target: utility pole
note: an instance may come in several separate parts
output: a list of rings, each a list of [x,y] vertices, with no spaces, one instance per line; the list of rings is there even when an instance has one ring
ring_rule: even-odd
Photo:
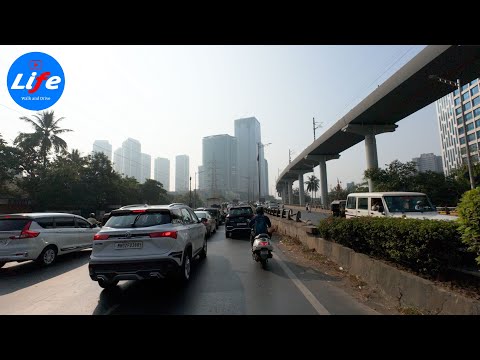
[[[315,130],[321,127],[322,127],[322,123],[320,122],[315,122],[315,118],[313,118],[313,126],[314,142],[316,138],[316,135]]]
[[[471,164],[469,142],[467,137],[466,120],[464,116],[464,109],[462,96],[461,83],[459,78],[456,82],[450,80],[444,79],[436,75],[430,75],[429,78],[449,85],[458,89],[459,95],[460,104],[462,120],[462,125],[464,132],[464,136],[466,148],[466,157],[469,176],[471,189],[475,189],[475,181]]]
[[[189,178],[190,182],[189,180],[189,207],[192,207],[192,199],[191,184],[191,175]]]

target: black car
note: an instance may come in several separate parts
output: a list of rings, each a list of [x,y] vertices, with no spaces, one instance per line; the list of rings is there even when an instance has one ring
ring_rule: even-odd
[[[251,230],[249,226],[249,221],[253,218],[254,214],[253,210],[251,206],[246,205],[244,206],[235,206],[230,208],[225,220],[225,229],[226,237],[228,238],[235,234],[249,235]]]

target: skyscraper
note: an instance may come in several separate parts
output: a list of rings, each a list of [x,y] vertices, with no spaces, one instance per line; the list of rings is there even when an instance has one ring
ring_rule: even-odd
[[[419,172],[423,172],[430,171],[436,172],[443,173],[442,158],[441,156],[437,156],[432,153],[427,153],[429,154],[421,154],[420,157],[414,158],[411,160],[416,163],[416,167]]]
[[[123,172],[125,176],[134,177],[137,181],[142,182],[141,177],[141,165],[142,161],[141,150],[141,145],[139,141],[131,138],[129,138],[122,143],[123,155]]]
[[[141,172],[140,183],[144,183],[147,179],[151,179],[151,157],[149,154],[141,153]]]
[[[123,149],[121,146],[120,148],[116,149],[114,153],[113,163],[113,167],[116,172],[122,175],[124,174],[124,169],[123,165],[124,165],[123,159],[124,159],[123,153]]]
[[[462,110],[460,106],[460,96],[457,90],[450,94],[436,101],[436,107],[440,138],[442,150],[442,159],[444,172],[448,175],[451,171],[466,162],[466,144],[468,140],[471,159],[472,163],[476,163],[479,161],[478,144],[480,137],[480,106],[479,79],[476,79],[471,82],[463,86],[461,90],[461,96],[464,108],[465,122],[466,129],[463,128],[463,120],[461,114]],[[465,139],[465,129],[467,134]]]
[[[169,159],[157,157],[154,162],[154,180],[159,181],[163,186],[163,187],[166,191],[170,191],[170,161]]]
[[[204,137],[202,141],[202,160],[203,164],[202,171],[202,180],[200,189],[208,192],[210,196],[218,196],[224,194],[225,191],[236,191],[237,187],[237,141],[235,137],[225,134],[217,135]]]
[[[103,153],[107,156],[110,161],[112,161],[112,146],[109,142],[108,140],[95,140],[93,144],[93,148],[92,153]]]
[[[175,168],[176,166],[175,175],[175,192],[184,192],[189,191],[189,159],[188,155],[176,155],[176,161]]]
[[[264,160],[264,147],[258,145],[261,141],[261,133],[259,121],[255,117],[245,118],[234,120],[235,135],[237,142],[238,190],[244,200],[248,198],[249,194],[253,194],[250,200],[258,199],[258,183],[259,179],[258,172],[258,160],[260,164],[261,185],[266,184],[264,170],[262,171],[265,165]],[[262,190],[262,197],[266,194],[265,190]],[[257,161],[257,154],[259,156]]]

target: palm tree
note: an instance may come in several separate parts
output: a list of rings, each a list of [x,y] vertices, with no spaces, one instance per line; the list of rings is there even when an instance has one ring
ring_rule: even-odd
[[[308,181],[306,182],[307,186],[307,191],[310,191],[312,194],[312,198],[316,198],[316,193],[319,189],[319,179],[314,175],[312,175],[308,177]],[[313,192],[315,192],[315,197],[313,197]]]
[[[35,121],[27,117],[20,117],[20,119],[29,123],[34,127],[35,131],[34,133],[20,133],[15,140],[15,144],[21,144],[26,145],[29,147],[40,147],[40,155],[43,161],[44,170],[47,163],[47,158],[53,145],[55,153],[59,153],[67,150],[67,143],[57,135],[63,133],[73,131],[69,129],[61,129],[58,124],[64,117],[55,120],[54,111],[51,111],[45,111],[36,115],[33,115],[37,121]]]

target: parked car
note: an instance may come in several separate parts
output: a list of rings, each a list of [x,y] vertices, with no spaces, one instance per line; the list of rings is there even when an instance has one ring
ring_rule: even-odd
[[[192,259],[198,255],[202,259],[206,258],[207,252],[206,228],[198,218],[192,209],[185,205],[171,205],[153,205],[128,209],[119,209],[111,211],[111,216],[102,229],[94,236],[92,252],[89,264],[89,274],[91,279],[97,282],[103,288],[110,288],[116,286],[120,280],[139,280],[153,278],[161,278],[176,276],[183,281],[189,281]]]
[[[249,235],[251,230],[249,226],[249,222],[254,215],[252,207],[248,205],[243,206],[237,206],[231,207],[225,221],[225,234],[227,238],[231,237],[236,234]]]
[[[8,262],[16,261],[21,262],[29,260],[34,260],[38,263],[45,266],[51,265],[59,255],[81,250],[92,247],[93,237],[101,229],[96,225],[90,224],[86,219],[78,215],[63,213],[20,213],[0,215],[0,268]]]
[[[347,219],[355,217],[371,216],[378,217],[386,216],[391,217],[402,217],[422,219],[447,220],[457,220],[456,216],[443,215],[439,214],[435,207],[430,201],[426,194],[417,192],[373,192],[371,193],[352,193],[347,196],[345,214]]]
[[[204,224],[206,228],[208,238],[209,237],[210,237],[212,233],[212,232],[216,232],[216,222],[215,218],[206,211],[200,211],[196,210],[194,211],[197,216]]]

